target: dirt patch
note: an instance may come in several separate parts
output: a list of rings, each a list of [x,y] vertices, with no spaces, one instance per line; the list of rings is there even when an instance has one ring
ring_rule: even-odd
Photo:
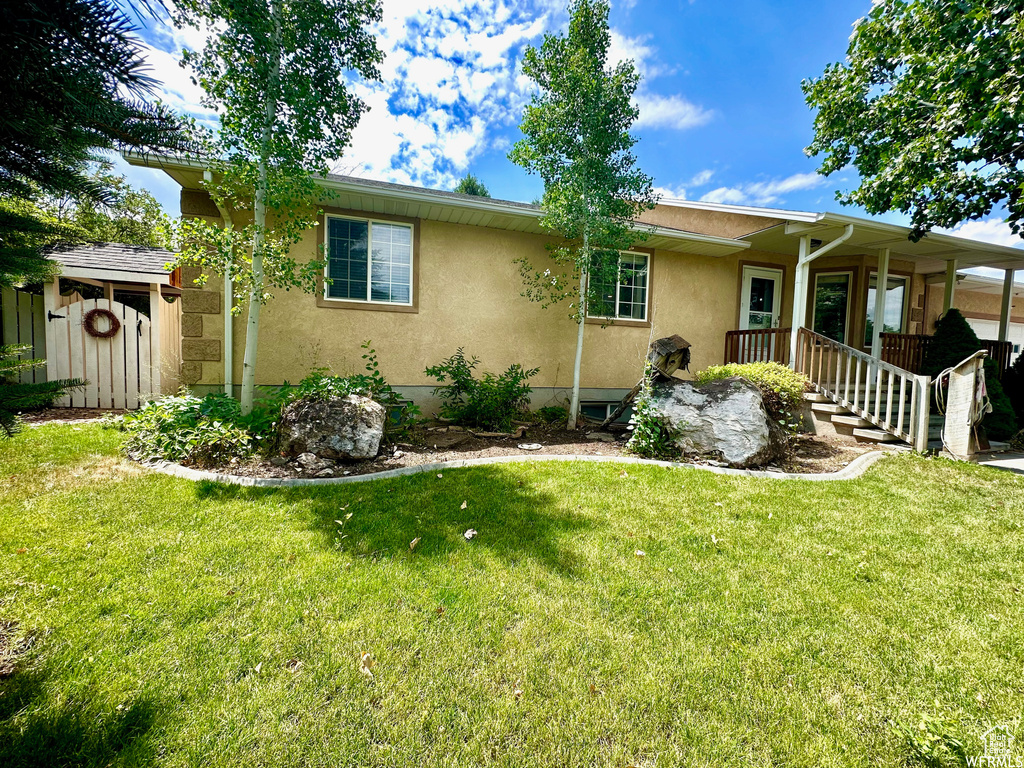
[[[21,415],[21,419],[26,425],[33,426],[55,423],[84,423],[98,421],[107,416],[123,414],[125,410],[90,408],[49,408],[27,413]]]
[[[14,673],[20,658],[28,652],[34,643],[35,633],[19,631],[17,622],[0,619],[0,680],[11,677]]]
[[[332,468],[314,476],[324,477],[355,476],[426,464],[481,458],[524,455],[576,455],[633,456],[624,447],[630,433],[623,431],[597,433],[594,427],[573,431],[546,426],[531,425],[518,437],[481,437],[458,427],[418,427],[404,440],[383,449],[380,456],[370,461],[336,462]],[[813,474],[832,472],[843,468],[860,455],[874,449],[874,445],[857,443],[842,439],[802,435],[792,439],[791,449],[786,458],[765,468],[780,471]],[[259,457],[211,469],[238,476],[277,478],[312,478],[293,461],[284,462],[282,458],[268,459]],[[722,466],[720,462],[686,457],[686,461]],[[603,437],[587,437],[599,434]]]

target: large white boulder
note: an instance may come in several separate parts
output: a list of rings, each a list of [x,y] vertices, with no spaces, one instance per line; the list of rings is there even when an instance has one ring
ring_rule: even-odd
[[[700,385],[685,381],[677,381],[655,384],[652,394],[652,405],[655,413],[672,434],[675,444],[685,454],[694,454],[719,458],[733,467],[749,467],[767,464],[780,457],[785,449],[786,439],[784,430],[770,419],[765,409],[760,391],[754,384],[742,378],[735,377]]]
[[[282,451],[292,456],[310,453],[321,458],[337,460],[374,458],[379,451],[387,410],[374,400],[356,394],[324,400],[298,400],[284,407],[280,423]]]

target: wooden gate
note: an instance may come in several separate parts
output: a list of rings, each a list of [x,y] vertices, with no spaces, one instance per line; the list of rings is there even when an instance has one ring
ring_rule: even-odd
[[[48,322],[54,341],[48,356],[50,379],[82,378],[88,382],[86,387],[58,400],[55,405],[65,407],[81,407],[127,409],[137,408],[160,392],[160,368],[159,335],[154,333],[150,319],[128,306],[106,299],[93,299],[74,302],[52,313]],[[85,331],[83,316],[92,309],[107,309],[119,319],[120,329],[110,338],[98,338]],[[96,330],[105,331],[109,328],[107,318],[96,319]]]
[[[0,290],[0,343],[11,345],[25,345],[31,347],[29,351],[19,356],[19,359],[45,359],[47,353],[43,301],[43,297],[5,287]],[[36,383],[46,381],[46,371],[44,366],[21,372],[20,383]]]

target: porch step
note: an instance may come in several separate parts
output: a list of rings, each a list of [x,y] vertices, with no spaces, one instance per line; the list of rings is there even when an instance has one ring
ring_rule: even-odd
[[[855,428],[852,433],[857,439],[873,442],[901,442],[900,438],[893,435],[880,429],[867,429]]]
[[[808,392],[803,394],[803,398],[807,401],[813,403],[820,403],[831,402],[830,398],[823,394],[816,392]]]
[[[855,415],[843,415],[837,414],[832,416],[831,421],[834,424],[839,424],[844,426],[857,428],[872,427],[872,422]]]
[[[812,412],[836,415],[846,415],[851,412],[845,407],[828,401],[829,402],[816,402],[811,405]]]

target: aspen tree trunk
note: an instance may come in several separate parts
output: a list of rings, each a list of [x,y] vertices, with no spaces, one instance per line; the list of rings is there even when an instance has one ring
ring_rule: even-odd
[[[264,123],[262,128],[261,147],[258,169],[258,179],[254,202],[254,221],[256,228],[253,241],[252,264],[252,283],[250,288],[242,375],[240,404],[243,415],[251,413],[253,406],[260,318],[264,289],[263,254],[266,223],[266,201],[268,189],[268,159],[271,134],[276,117],[280,76],[280,40],[281,32],[280,15],[281,11],[279,2],[271,2],[271,13],[274,24],[273,49],[276,55],[270,69]]]
[[[578,330],[573,375],[573,384],[569,417],[567,425],[569,429],[576,429],[580,403],[580,389],[581,367],[587,306],[589,262],[589,241],[588,232],[585,227],[583,239],[584,261],[581,270],[579,300],[578,304],[579,312]]]

